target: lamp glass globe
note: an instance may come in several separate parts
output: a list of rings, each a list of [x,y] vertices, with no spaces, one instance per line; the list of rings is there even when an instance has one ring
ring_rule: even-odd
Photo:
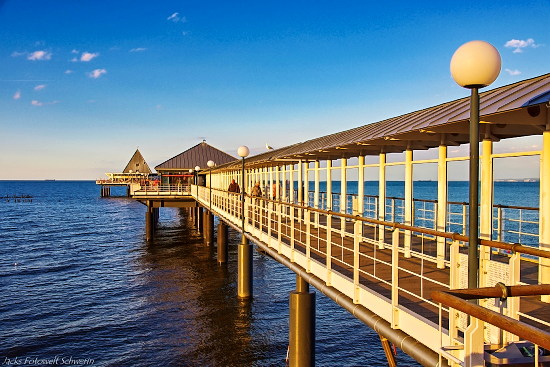
[[[248,156],[250,152],[248,147],[246,146],[240,146],[238,149],[238,155],[243,158],[247,157]]]
[[[211,160],[210,159],[207,163],[207,166],[211,168],[214,167],[215,163]]]
[[[195,171],[199,171],[200,170],[200,166],[195,166]]]
[[[490,44],[484,41],[471,41],[464,44],[457,49],[451,58],[450,69],[452,76],[456,83],[465,88],[479,88],[487,86],[494,82],[500,73],[501,67],[501,58],[497,49]]]

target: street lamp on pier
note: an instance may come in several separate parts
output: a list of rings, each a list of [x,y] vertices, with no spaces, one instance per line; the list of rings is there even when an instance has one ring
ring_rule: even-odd
[[[479,222],[478,215],[479,149],[479,89],[487,86],[494,82],[500,73],[501,65],[500,54],[494,46],[484,41],[470,41],[459,47],[453,55],[450,64],[450,69],[452,76],[456,83],[463,87],[471,90],[470,107],[470,115],[469,142],[470,146],[469,169],[469,238],[468,261],[468,288],[478,288],[479,257],[478,252]]]
[[[250,152],[248,147],[243,145],[238,148],[238,154],[242,159],[242,171],[241,178],[242,182],[241,193],[241,207],[242,225],[242,229],[243,237],[244,239],[245,227],[245,172],[245,159],[249,154]]]

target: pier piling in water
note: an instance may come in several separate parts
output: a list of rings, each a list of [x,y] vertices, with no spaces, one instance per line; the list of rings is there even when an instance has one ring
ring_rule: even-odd
[[[219,220],[217,234],[217,260],[219,264],[227,263],[228,253],[228,248],[227,244],[228,240],[228,226],[221,220]]]
[[[252,251],[252,245],[250,245],[248,240],[243,233],[242,239],[238,247],[238,295],[237,293],[238,298],[245,299],[251,298],[253,293],[253,284]]]
[[[145,219],[146,241],[149,242],[153,240],[154,232],[155,221],[154,218],[154,209],[151,204],[152,203],[148,202],[147,209],[145,216]]]
[[[289,367],[306,367],[315,365],[315,293],[309,291],[309,285],[301,276],[296,275],[296,290],[290,293],[290,303],[289,344]]]
[[[197,228],[201,235],[204,235],[203,230],[204,229],[203,222],[203,208],[199,206],[197,208],[197,218],[196,216],[197,224]]]
[[[204,242],[206,246],[212,246],[214,243],[214,215],[208,210],[204,210]]]

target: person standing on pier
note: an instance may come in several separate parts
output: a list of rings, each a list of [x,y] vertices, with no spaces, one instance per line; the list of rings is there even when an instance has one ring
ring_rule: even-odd
[[[228,192],[236,193],[240,193],[240,188],[239,186],[233,178],[228,188]]]
[[[251,194],[251,196],[257,197],[261,197],[262,195],[262,191],[260,187],[260,183],[258,182],[257,181],[253,188]]]
[[[233,195],[229,195],[230,200],[231,204],[231,209],[235,214],[237,209],[236,205],[237,195],[235,195],[240,193],[240,188],[238,184],[236,183],[235,179],[232,179],[227,191],[231,193],[233,193]]]

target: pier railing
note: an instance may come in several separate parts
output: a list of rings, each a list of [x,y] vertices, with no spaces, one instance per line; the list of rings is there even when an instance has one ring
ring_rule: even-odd
[[[500,329],[488,324],[481,335],[468,327],[468,318],[466,314],[451,307],[443,307],[430,297],[431,291],[445,291],[467,287],[468,260],[467,255],[468,238],[462,234],[437,231],[432,229],[405,225],[396,221],[382,221],[364,216],[325,210],[281,201],[245,196],[244,214],[241,208],[241,195],[194,185],[190,192],[200,203],[240,229],[244,215],[244,231],[252,235],[263,246],[269,247],[323,281],[328,286],[334,287],[358,304],[375,312],[393,327],[400,329],[438,353],[450,363],[463,363],[473,342],[489,344],[507,343],[518,339],[513,333],[501,333]],[[480,240],[480,286],[493,286],[499,282],[510,286],[532,284],[538,284],[538,275],[544,268],[539,262],[550,257],[550,253],[531,247],[489,240]],[[481,301],[481,306],[544,330],[550,329],[550,320],[547,305],[534,296],[526,300],[510,299],[504,305],[488,300]]]
[[[140,189],[134,191],[133,195],[136,196],[186,196],[191,195],[191,185],[175,185],[142,185]]]
[[[539,235],[539,208],[535,207],[503,205],[495,204],[492,211],[492,239],[504,242],[527,244],[537,244]],[[321,209],[358,215],[368,218],[378,219],[379,207],[379,197],[374,195],[364,195],[362,211],[358,206],[358,194],[347,194],[344,201],[340,193],[331,193],[332,207],[328,205],[327,192],[319,192],[319,204],[315,205],[315,193],[310,191],[308,195],[307,206]],[[412,209],[414,226],[431,229],[437,229],[438,204],[436,200],[420,199],[413,199]],[[447,201],[446,231],[467,235],[468,213],[468,202]],[[405,199],[401,197],[395,197],[387,196],[385,202],[385,220],[392,222],[405,223]],[[293,197],[298,197],[297,191]],[[296,199],[293,203],[300,203]]]

